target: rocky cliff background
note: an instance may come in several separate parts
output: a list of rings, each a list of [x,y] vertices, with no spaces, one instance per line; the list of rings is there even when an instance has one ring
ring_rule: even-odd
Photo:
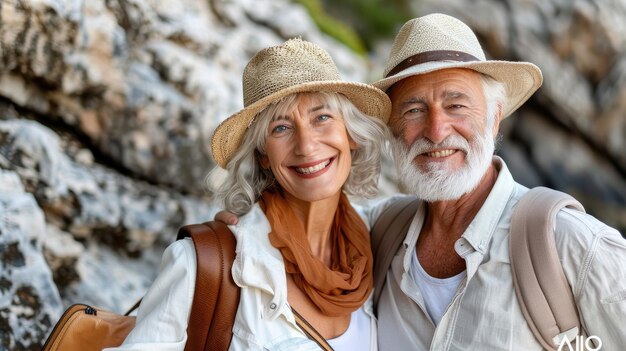
[[[155,276],[163,248],[173,240],[180,225],[212,219],[216,209],[204,187],[204,177],[213,165],[208,152],[208,140],[215,125],[241,107],[241,73],[248,59],[258,50],[297,35],[319,44],[329,51],[348,80],[371,81],[379,78],[391,39],[379,42],[365,58],[320,31],[302,5],[281,0],[0,0],[0,350],[38,350],[63,310],[73,302],[85,302],[122,312],[140,298]],[[517,114],[503,123],[500,152],[519,181],[529,186],[545,185],[574,194],[592,213],[626,234],[626,2],[619,0],[538,1],[510,0],[445,1],[424,0],[410,3],[412,16],[441,11],[462,19],[477,32],[490,58],[532,61],[542,68],[546,80],[542,88]],[[391,167],[387,167],[381,185],[383,195],[397,191]]]

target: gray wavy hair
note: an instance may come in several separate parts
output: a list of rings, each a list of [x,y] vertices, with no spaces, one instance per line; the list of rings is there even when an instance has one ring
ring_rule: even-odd
[[[481,81],[484,95],[488,110],[487,117],[489,126],[495,123],[496,109],[502,109],[507,102],[506,99],[507,98],[505,85],[488,75],[480,73]]]
[[[380,163],[389,134],[387,127],[380,119],[365,115],[342,94],[328,92],[291,94],[273,103],[257,114],[255,120],[246,132],[241,145],[227,165],[225,170],[217,166],[210,172],[206,179],[207,185],[227,211],[240,215],[247,213],[259,198],[262,192],[272,186],[278,186],[270,169],[262,169],[259,162],[260,158],[265,152],[265,141],[268,134],[268,126],[274,116],[288,113],[299,101],[301,96],[308,95],[318,96],[331,109],[339,112],[342,117],[349,136],[358,145],[357,149],[351,151],[352,161],[349,177],[343,187],[345,194],[366,197],[372,197],[377,194],[380,169]]]

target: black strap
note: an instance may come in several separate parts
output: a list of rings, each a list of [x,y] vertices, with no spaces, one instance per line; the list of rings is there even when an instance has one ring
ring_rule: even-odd
[[[125,316],[129,316],[132,312],[138,308],[142,300],[143,299],[139,299],[133,306],[128,309],[128,311],[123,315]]]
[[[310,339],[314,341],[325,351],[334,351],[333,349],[327,341],[309,322],[292,307],[291,309],[294,315],[297,324],[303,331],[308,337]]]

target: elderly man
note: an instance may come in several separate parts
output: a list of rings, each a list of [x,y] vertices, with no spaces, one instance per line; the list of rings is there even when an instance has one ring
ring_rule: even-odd
[[[512,211],[527,189],[514,181],[503,160],[494,155],[494,142],[500,123],[531,96],[543,82],[539,68],[530,63],[487,60],[473,32],[459,20],[446,15],[432,14],[411,20],[402,27],[394,42],[383,79],[373,84],[388,93],[392,102],[392,113],[389,124],[393,134],[392,148],[399,177],[405,189],[423,201],[411,221],[403,243],[393,259],[378,302],[379,344],[381,350],[539,350],[543,347],[534,336],[522,313],[514,290],[510,266],[508,238]],[[582,324],[591,340],[582,340],[591,349],[616,350],[626,346],[626,332],[623,325],[626,317],[626,242],[616,230],[579,211],[564,209],[557,214],[555,235],[557,251],[577,305]],[[384,205],[373,211],[371,218],[379,216]]]

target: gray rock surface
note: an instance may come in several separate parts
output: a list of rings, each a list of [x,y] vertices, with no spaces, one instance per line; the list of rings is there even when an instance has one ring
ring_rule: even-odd
[[[49,329],[56,321],[63,308],[59,293],[52,279],[52,273],[44,257],[42,246],[45,239],[46,227],[44,213],[39,207],[32,194],[26,192],[17,173],[0,169],[0,334],[0,348],[6,350],[35,349],[39,347],[40,341],[47,336]]]

